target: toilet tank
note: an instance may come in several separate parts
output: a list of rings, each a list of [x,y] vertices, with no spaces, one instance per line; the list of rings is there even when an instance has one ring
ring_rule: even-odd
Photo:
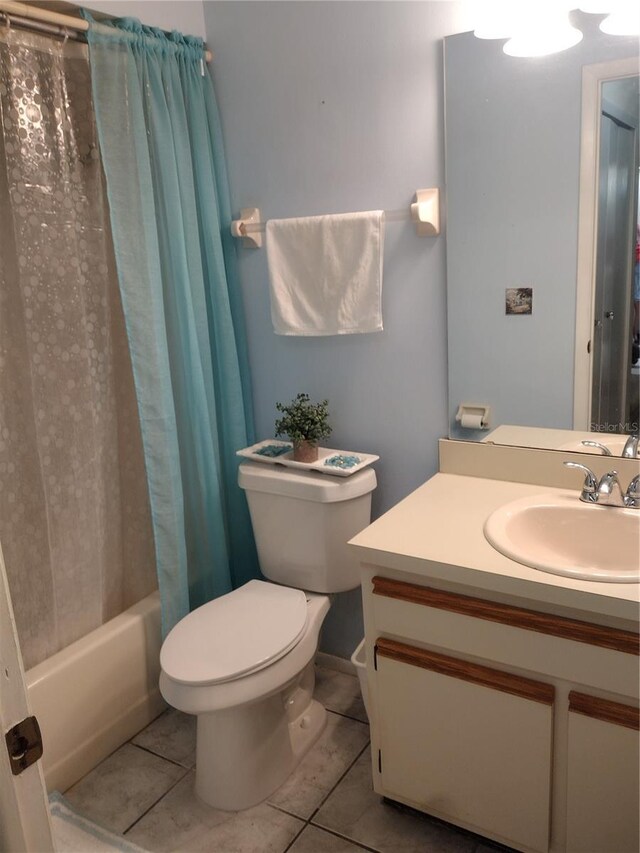
[[[375,472],[369,467],[347,477],[342,477],[257,463],[242,463],[239,468],[239,484],[246,492],[261,570],[265,577],[281,584],[319,593],[343,592],[360,586],[360,563],[347,547],[347,542],[370,523],[371,494],[376,485]]]

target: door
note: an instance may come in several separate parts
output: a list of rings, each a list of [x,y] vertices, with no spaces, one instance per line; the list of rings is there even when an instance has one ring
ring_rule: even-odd
[[[640,821],[638,807],[640,799],[639,733],[640,715],[637,707],[571,691],[569,697],[567,815],[567,853],[637,853],[640,834]]]
[[[597,258],[594,305],[592,395],[591,430],[610,432],[627,432],[629,409],[627,390],[631,339],[630,330],[631,286],[635,231],[633,227],[635,203],[635,129],[608,110],[605,105],[601,116],[598,213]]]
[[[552,686],[481,665],[380,637],[376,644],[376,681],[379,718],[379,755],[373,757],[377,792],[516,848],[545,853],[549,849],[551,763],[554,690]]]
[[[46,793],[40,762],[36,761],[17,775],[12,771],[12,763],[6,743],[6,734],[16,725],[30,716],[21,657],[2,553],[0,546],[0,719],[1,728],[0,749],[0,850],[15,853],[29,852],[48,853],[54,850]]]

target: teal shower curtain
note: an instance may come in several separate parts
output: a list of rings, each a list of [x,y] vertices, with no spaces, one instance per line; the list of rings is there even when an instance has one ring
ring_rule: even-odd
[[[246,502],[237,484],[237,450],[254,441],[246,346],[234,254],[229,228],[231,216],[218,115],[201,39],[151,29],[130,18],[99,24],[92,22],[88,35],[94,104],[109,204],[114,247],[138,402],[150,498],[164,634],[191,609],[260,575]]]

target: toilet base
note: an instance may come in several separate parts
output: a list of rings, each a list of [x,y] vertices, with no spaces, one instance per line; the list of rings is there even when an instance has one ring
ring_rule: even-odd
[[[295,702],[299,687],[293,695],[280,693],[250,705],[199,715],[197,721],[197,746],[195,791],[198,797],[212,807],[227,811],[236,811],[249,808],[263,801],[282,785],[323,731],[327,715],[325,708],[315,699],[303,703]],[[301,703],[305,707],[294,719],[290,719],[290,709],[299,709]]]

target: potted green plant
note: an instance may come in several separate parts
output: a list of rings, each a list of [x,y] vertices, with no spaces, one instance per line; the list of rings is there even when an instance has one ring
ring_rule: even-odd
[[[324,400],[319,403],[312,403],[307,393],[298,393],[295,399],[288,404],[276,403],[276,408],[284,416],[277,420],[275,426],[276,436],[287,435],[293,444],[293,460],[303,462],[315,462],[318,458],[318,441],[330,434],[332,430],[328,423],[328,400]]]

